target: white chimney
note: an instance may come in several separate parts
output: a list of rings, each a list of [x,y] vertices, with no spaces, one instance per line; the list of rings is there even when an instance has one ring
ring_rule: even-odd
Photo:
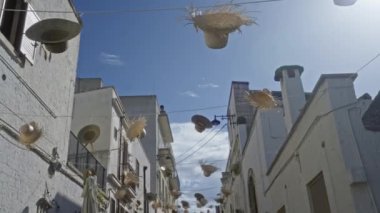
[[[281,83],[282,98],[284,111],[284,117],[286,128],[288,132],[290,131],[299,114],[301,110],[304,106],[306,102],[305,98],[305,94],[302,83],[301,78],[300,78],[303,71],[304,70],[302,66],[294,65],[288,66],[282,66],[278,68],[275,72],[275,81],[280,81]]]

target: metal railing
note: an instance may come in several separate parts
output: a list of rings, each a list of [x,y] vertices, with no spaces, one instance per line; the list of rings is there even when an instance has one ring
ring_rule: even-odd
[[[71,132],[70,136],[69,145],[68,160],[67,158],[68,163],[70,163],[78,170],[83,174],[87,169],[92,169],[95,171],[97,178],[97,182],[100,188],[104,189],[105,191],[106,185],[106,177],[107,173],[106,169],[94,156],[84,145],[80,143],[75,135]]]

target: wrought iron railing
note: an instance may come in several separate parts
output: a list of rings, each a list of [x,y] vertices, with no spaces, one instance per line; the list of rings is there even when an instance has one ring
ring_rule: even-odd
[[[67,161],[83,174],[87,169],[93,169],[95,172],[97,176],[97,182],[99,186],[100,187],[104,190],[105,190],[106,184],[106,177],[107,173],[106,169],[83,144],[80,143],[75,135],[71,132],[70,136],[69,145],[68,159]]]

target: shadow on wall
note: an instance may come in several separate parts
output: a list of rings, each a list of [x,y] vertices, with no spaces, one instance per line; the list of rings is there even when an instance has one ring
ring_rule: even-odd
[[[64,196],[59,193],[58,192],[54,198],[55,202],[55,206],[47,211],[49,212],[47,213],[54,213],[58,212],[63,213],[80,213],[81,211],[81,206]]]

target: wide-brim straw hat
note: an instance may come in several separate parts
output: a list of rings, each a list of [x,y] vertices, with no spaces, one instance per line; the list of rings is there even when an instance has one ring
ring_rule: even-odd
[[[250,17],[246,16],[241,12],[236,10],[232,5],[227,7],[220,7],[202,12],[202,13],[197,15],[191,16],[191,19],[196,28],[198,28],[204,31],[217,31],[221,33],[230,33],[237,30],[243,25],[250,25],[255,23]]]
[[[224,196],[229,196],[231,193],[231,191],[225,188],[222,188],[221,190]]]
[[[126,185],[133,184],[139,184],[139,177],[134,173],[130,171],[126,172],[124,172],[124,184],[128,184]]]
[[[127,132],[127,137],[131,140],[135,140],[133,139],[138,138],[142,135],[145,134],[145,129],[144,129],[146,125],[146,118],[144,117],[140,117],[140,118],[133,120],[129,123],[128,131]]]
[[[192,116],[191,120],[195,125],[195,129],[199,132],[201,133],[202,132],[207,128],[211,128],[212,126],[212,124],[209,119],[201,115],[196,115]]]
[[[246,94],[246,98],[251,105],[257,108],[264,109],[268,109],[273,108],[277,106],[277,103],[271,94],[270,91],[264,89],[263,91],[247,91]]]
[[[26,30],[25,34],[28,38],[32,40],[37,41],[44,43],[56,43],[65,42],[73,38],[79,34],[81,30],[81,26],[79,23],[64,19],[56,18],[51,18],[49,19],[45,19],[37,22],[30,27]]]
[[[201,164],[201,167],[203,171],[204,176],[208,177],[213,173],[216,171],[217,171],[218,168],[212,165],[206,164]]]
[[[20,129],[19,142],[25,145],[30,145],[36,142],[42,135],[42,128],[40,128],[36,122],[33,121],[20,127]]]

